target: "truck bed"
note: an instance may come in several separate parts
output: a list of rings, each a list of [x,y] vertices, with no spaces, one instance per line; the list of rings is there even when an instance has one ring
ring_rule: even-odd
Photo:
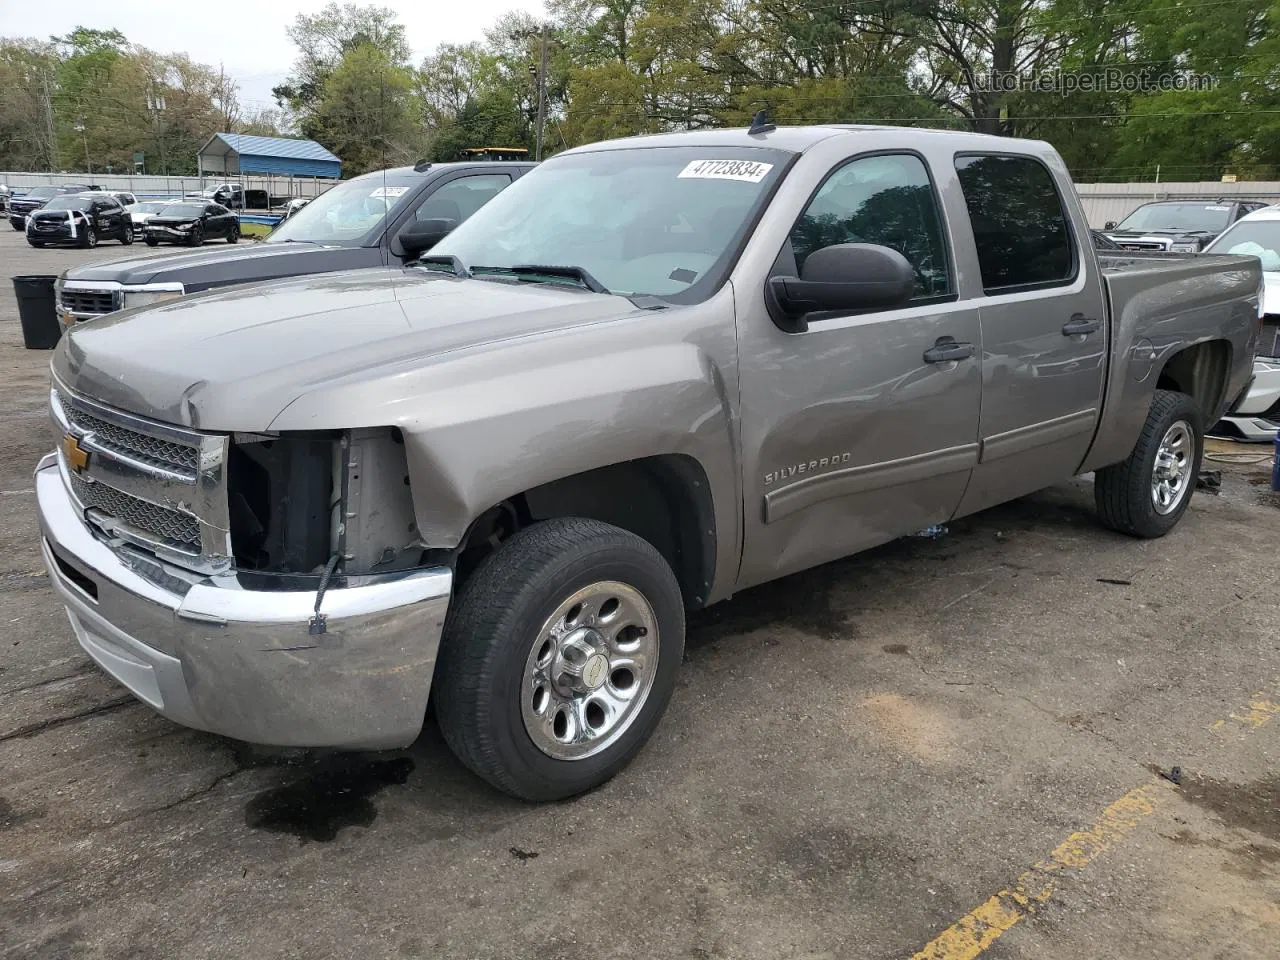
[[[1105,401],[1098,432],[1099,443],[1090,452],[1085,469],[1093,469],[1123,460],[1136,439],[1149,408],[1152,371],[1160,370],[1170,352],[1205,340],[1226,337],[1218,362],[1240,371],[1239,380],[1228,383],[1225,396],[1209,399],[1201,415],[1206,425],[1216,422],[1226,404],[1245,386],[1249,372],[1249,364],[1233,364],[1232,351],[1256,344],[1258,325],[1257,299],[1262,281],[1261,263],[1252,256],[1112,253],[1099,251],[1099,262],[1104,282],[1109,318],[1109,363]],[[1206,369],[1202,374],[1208,378],[1214,372]]]

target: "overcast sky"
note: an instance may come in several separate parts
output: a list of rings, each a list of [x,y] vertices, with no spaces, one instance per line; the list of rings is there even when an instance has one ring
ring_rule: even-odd
[[[221,62],[239,82],[242,106],[255,109],[274,105],[269,91],[285,77],[296,53],[284,30],[299,12],[315,13],[326,5],[325,0],[221,0],[211,5],[185,0],[0,0],[0,35],[44,38],[67,33],[78,25],[101,29],[118,28],[129,40],[160,52],[185,52],[195,60],[217,67]],[[544,10],[542,0],[422,0],[412,3],[373,0],[396,10],[415,54],[415,63],[442,43],[458,43],[481,39],[484,31],[502,13],[516,8],[538,14]],[[362,5],[371,5],[370,0],[355,0]]]

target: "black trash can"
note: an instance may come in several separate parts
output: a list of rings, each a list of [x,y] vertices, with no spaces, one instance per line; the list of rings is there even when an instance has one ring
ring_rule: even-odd
[[[14,292],[16,296],[25,347],[29,349],[51,349],[56,346],[61,335],[62,328],[57,316],[54,291],[56,276],[15,276],[13,280]]]

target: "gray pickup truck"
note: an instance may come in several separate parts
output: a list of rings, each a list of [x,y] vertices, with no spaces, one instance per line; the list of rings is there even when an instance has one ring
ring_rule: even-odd
[[[1255,257],[1099,259],[1063,162],[1047,144],[908,128],[763,126],[607,142],[565,152],[518,180],[416,262],[256,285],[130,310],[74,326],[52,358],[51,405],[58,447],[35,471],[44,556],[82,648],[142,700],[176,722],[251,742],[308,747],[395,748],[419,736],[430,693],[444,738],[467,766],[501,790],[536,801],[575,795],[612,777],[653,733],[676,686],[687,612],[753,586],[1093,471],[1101,521],[1137,538],[1165,535],[1186,511],[1200,462],[1203,432],[1246,385],[1259,328],[1260,263]]]

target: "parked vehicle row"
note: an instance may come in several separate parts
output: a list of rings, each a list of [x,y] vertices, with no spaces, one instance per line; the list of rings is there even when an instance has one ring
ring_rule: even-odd
[[[144,257],[68,269],[57,282],[58,304],[65,323],[83,321],[126,307],[132,298],[154,292],[172,296],[235,284],[413,261],[443,235],[532,168],[533,164],[477,162],[449,164],[421,164],[368,174],[345,181],[306,204],[277,227],[262,243],[235,250],[212,250],[157,259]],[[190,241],[191,233],[183,234],[161,217],[165,206],[144,213],[142,236],[150,243]],[[201,228],[203,238],[213,236],[209,229]]]
[[[761,121],[751,128],[639,137],[568,150],[535,168],[413,168],[354,180],[314,200],[252,254],[192,255],[192,282],[373,265],[163,302],[188,288],[152,288],[163,262],[137,262],[98,281],[109,305],[149,305],[72,326],[52,356],[51,411],[61,443],[35,472],[44,559],[82,648],[142,700],[179,723],[251,742],[303,747],[400,748],[419,736],[430,696],[445,740],[466,766],[501,790],[536,801],[572,796],[608,780],[648,741],[677,685],[687,613],[745,589],[1091,472],[1101,521],[1132,537],[1161,537],[1180,521],[1194,492],[1205,429],[1245,387],[1258,340],[1262,273],[1257,256],[1146,257],[1099,254],[1062,159],[1044,143],[917,128],[774,127]],[[62,285],[63,304],[87,290],[79,272]],[[330,259],[292,261],[294,248]]]
[[[1139,206],[1118,224],[1109,221],[1104,227],[1105,235],[1122,249],[1143,252],[1198,253],[1204,250],[1212,240],[1240,218],[1267,206],[1262,201],[1222,199],[1215,201],[1193,200],[1152,201]]]
[[[9,223],[15,231],[25,231],[27,226],[26,220],[31,213],[53,198],[89,192],[93,189],[87,185],[60,185],[58,186],[42,186],[34,188],[19,196],[11,197],[9,203]]]

